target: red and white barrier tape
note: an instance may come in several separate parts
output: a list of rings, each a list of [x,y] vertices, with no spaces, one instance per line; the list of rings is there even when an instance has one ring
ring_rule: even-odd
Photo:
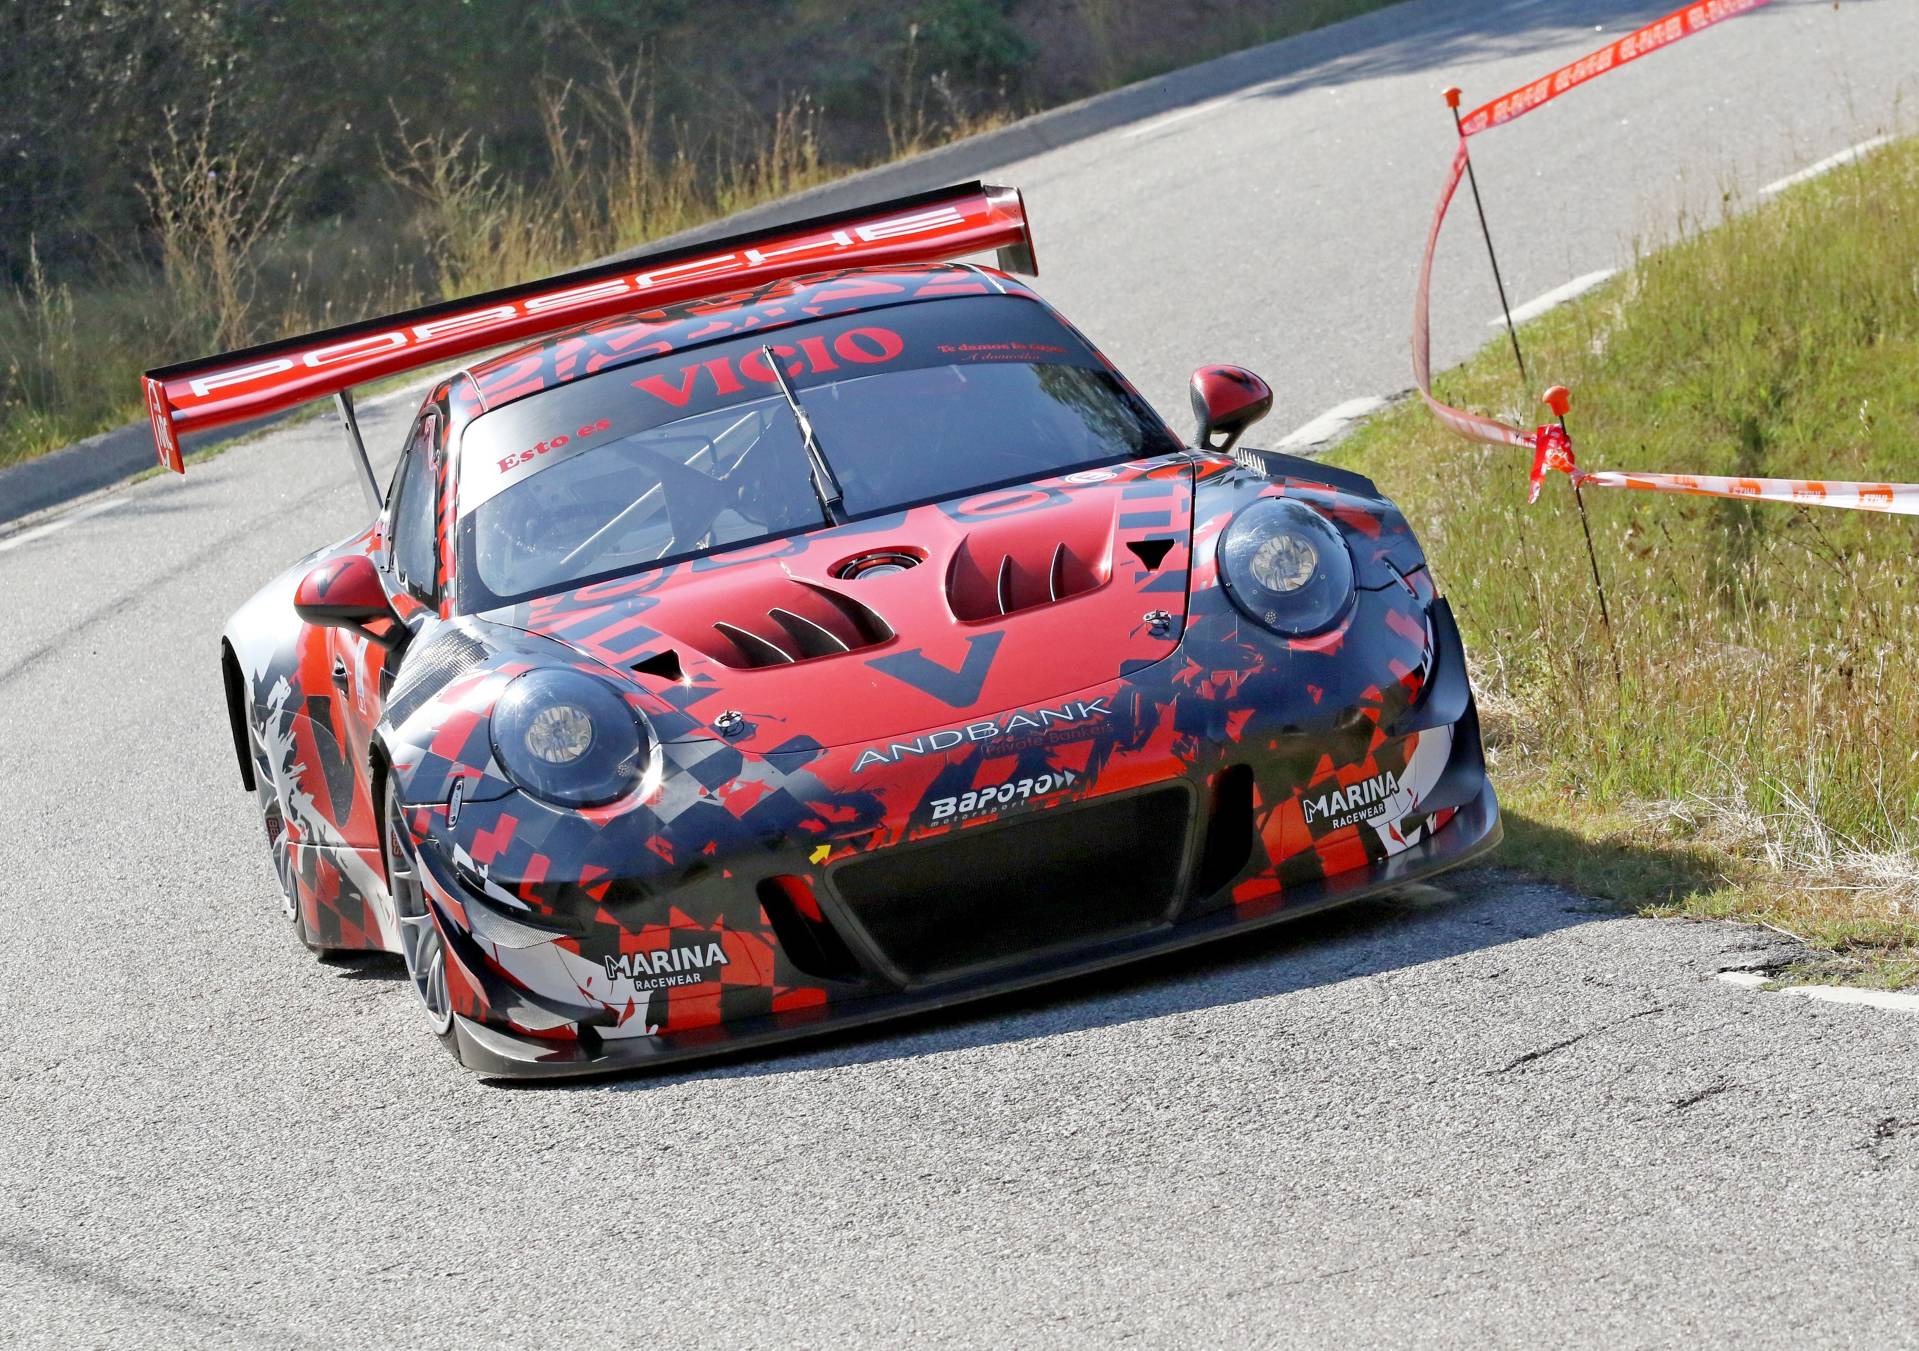
[[[1562,426],[1548,425],[1537,429],[1528,503],[1536,502],[1547,472],[1565,472],[1578,487],[1612,488],[1823,506],[1905,515],[1919,515],[1919,485],[1908,484],[1606,471],[1588,473],[1577,468],[1570,437]]]
[[[1581,485],[1828,506],[1903,515],[1919,515],[1919,484],[1777,479],[1604,471],[1576,476]]]
[[[1468,137],[1513,120],[1599,76],[1683,38],[1767,4],[1771,0],[1697,0],[1539,79],[1485,104],[1461,118],[1461,133]]]
[[[1724,21],[1755,10],[1771,0],[1696,0],[1552,73],[1486,103],[1459,118],[1460,137],[1432,219],[1419,278],[1413,319],[1412,353],[1416,387],[1431,412],[1452,431],[1469,440],[1534,449],[1529,501],[1536,500],[1547,471],[1566,472],[1580,487],[1622,488],[1919,515],[1919,484],[1870,483],[1604,471],[1589,474],[1576,468],[1570,438],[1562,426],[1542,426],[1531,432],[1443,403],[1432,393],[1430,355],[1430,285],[1440,230],[1469,164],[1468,138],[1513,120],[1628,62]]]
[[[1533,446],[1533,436],[1494,419],[1447,405],[1434,396],[1431,389],[1430,352],[1430,284],[1438,237],[1446,214],[1466,170],[1468,157],[1466,141],[1461,137],[1442,194],[1435,211],[1422,264],[1413,321],[1412,355],[1416,386],[1429,409],[1445,425],[1468,440],[1525,447]]]

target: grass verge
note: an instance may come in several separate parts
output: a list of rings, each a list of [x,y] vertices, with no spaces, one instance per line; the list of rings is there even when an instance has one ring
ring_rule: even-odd
[[[1368,425],[1331,458],[1368,475],[1403,505],[1424,540],[1469,644],[1496,778],[1510,815],[1503,861],[1657,914],[1748,920],[1785,930],[1835,954],[1821,975],[1892,986],[1919,983],[1919,641],[1911,578],[1919,521],[1864,513],[1594,490],[1585,493],[1624,676],[1615,682],[1570,488],[1562,476],[1529,509],[1522,452],[1463,444],[1410,401]],[[1529,368],[1574,389],[1573,429],[1583,467],[1868,480],[1919,478],[1919,141],[1903,141],[1759,207],[1692,224],[1602,288],[1526,328]],[[1502,338],[1436,385],[1447,402],[1532,420]]]

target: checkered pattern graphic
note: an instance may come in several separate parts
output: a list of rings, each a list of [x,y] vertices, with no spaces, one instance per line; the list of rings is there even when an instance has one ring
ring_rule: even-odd
[[[1468,692],[1435,724],[1443,608],[1405,518],[1357,476],[1276,456],[1277,478],[1222,457],[1188,451],[983,493],[622,577],[475,616],[412,607],[421,634],[395,656],[345,630],[305,627],[290,611],[293,585],[323,557],[382,551],[378,527],[292,570],[237,615],[227,635],[243,673],[248,762],[289,912],[315,946],[395,950],[398,936],[380,851],[379,778],[395,784],[447,949],[456,1011],[501,1032],[584,1055],[636,1037],[717,1046],[737,1031],[826,1021],[898,990],[836,909],[833,870],[852,859],[1152,785],[1185,781],[1204,804],[1230,776],[1251,773],[1252,826],[1243,865],[1184,903],[1184,915],[1268,916],[1303,887],[1367,874],[1445,827],[1459,802],[1432,798],[1462,744],[1477,745]],[[518,790],[494,758],[491,711],[516,675],[565,663],[617,686],[647,728],[653,765],[642,790],[603,808],[563,809]],[[1291,641],[1262,628],[1233,605],[1219,579],[1215,548],[1233,516],[1261,497],[1294,497],[1335,523],[1353,556],[1358,597],[1346,617],[1326,633]],[[489,365],[435,393],[455,431],[476,397],[509,398],[657,344],[698,340],[714,326],[875,303],[876,278],[843,276],[772,288],[744,303],[603,325]],[[775,609],[805,614],[848,647],[773,667],[748,664],[714,626],[763,624]],[[843,562],[874,549],[916,550],[919,566],[868,580],[846,580]],[[404,664],[454,628],[464,657],[424,679]],[[978,273],[941,267],[918,276],[923,288],[981,285]],[[848,943],[842,965],[807,937]],[[398,724],[385,710],[394,687],[407,694]]]
[[[874,743],[813,736],[802,718],[726,740],[691,718],[740,698],[723,668],[689,679],[672,701],[683,735],[662,743],[663,774],[650,796],[598,812],[563,812],[510,792],[468,801],[456,827],[432,810],[418,843],[457,861],[465,897],[448,890],[444,904],[467,911],[476,880],[500,905],[555,933],[537,948],[478,943],[468,981],[478,1015],[523,1030],[490,1004],[488,992],[537,990],[597,1037],[713,1035],[795,1009],[823,1017],[874,992],[870,983],[823,981],[790,960],[760,900],[760,883],[781,876],[829,893],[831,866],[850,857],[989,823],[1000,814],[971,815],[963,827],[934,822],[928,804],[982,788],[1071,770],[1073,783],[1017,810],[1041,810],[1182,777],[1204,792],[1232,765],[1253,766],[1257,828],[1248,864],[1218,895],[1195,899],[1196,912],[1236,906],[1251,918],[1283,905],[1287,887],[1370,867],[1422,840],[1436,821],[1420,804],[1449,761],[1450,727],[1395,735],[1394,724],[1418,703],[1432,665],[1431,586],[1402,517],[1348,483],[1268,482],[1224,461],[1184,462],[1143,468],[1104,487],[1149,530],[1189,521],[1177,554],[1123,577],[1134,610],[1192,588],[1180,634],[1165,656],[1133,658],[1115,647],[1109,677],[1029,707],[1097,707],[1093,717],[975,741],[932,734],[1005,722],[1006,709],[957,708],[937,723],[877,743],[905,750],[881,764],[867,755]],[[1353,615],[1328,636],[1288,643],[1246,620],[1217,585],[1212,548],[1230,515],[1259,495],[1298,495],[1339,523],[1353,549],[1362,589]],[[645,658],[666,635],[633,619],[659,613],[658,597],[700,582],[692,571],[677,579],[546,600],[513,615],[612,663]],[[462,763],[462,730],[447,734],[448,756],[422,760],[423,802],[456,772],[489,773],[476,747]],[[670,983],[621,959],[682,948],[702,958],[717,944],[725,961],[676,959]],[[793,668],[811,682],[850,684],[858,653]],[[485,701],[448,689],[449,728],[482,719]],[[806,551],[777,561],[800,576]],[[1181,587],[1149,590],[1172,571]]]

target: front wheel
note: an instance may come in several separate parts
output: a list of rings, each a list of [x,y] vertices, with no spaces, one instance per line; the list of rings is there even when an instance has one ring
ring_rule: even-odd
[[[383,846],[389,889],[398,923],[402,955],[410,981],[427,1012],[435,1035],[443,1039],[450,1038],[453,1014],[447,974],[445,944],[428,902],[420,877],[419,865],[394,784],[388,783],[383,801]]]

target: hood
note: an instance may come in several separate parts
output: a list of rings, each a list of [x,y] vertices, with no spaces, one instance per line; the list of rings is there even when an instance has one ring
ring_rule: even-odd
[[[1165,658],[1175,652],[1186,622],[1194,463],[1180,455],[1049,478],[715,555],[509,607],[492,618],[562,641],[618,671],[692,721],[664,719],[667,740],[709,738],[724,713],[741,715],[731,743],[756,753],[876,741],[1012,709],[1037,709]]]

